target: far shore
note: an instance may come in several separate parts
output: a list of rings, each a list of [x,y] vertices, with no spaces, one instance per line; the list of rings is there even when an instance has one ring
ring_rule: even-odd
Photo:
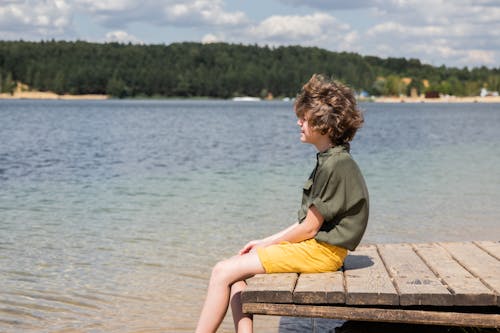
[[[371,101],[379,103],[500,103],[500,96],[487,96],[483,97],[479,96],[466,97],[446,96],[435,98],[413,97],[408,97],[404,96],[402,97],[375,97],[371,99],[367,99],[367,101]]]
[[[487,96],[483,97],[479,96],[463,97],[449,96],[445,96],[437,98],[411,97],[401,96],[402,97],[390,96],[385,96],[381,97],[360,98],[360,102],[390,103],[500,103],[500,96]],[[0,99],[24,99],[47,100],[104,100],[112,98],[111,96],[103,94],[84,94],[80,95],[64,94],[60,95],[53,92],[27,91],[16,91],[12,94],[8,93],[0,93]]]

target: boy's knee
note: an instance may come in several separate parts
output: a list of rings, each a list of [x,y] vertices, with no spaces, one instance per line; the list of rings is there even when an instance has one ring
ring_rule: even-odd
[[[219,280],[223,279],[228,276],[228,274],[230,271],[230,265],[228,260],[222,260],[215,264],[212,270],[212,278],[215,279]]]

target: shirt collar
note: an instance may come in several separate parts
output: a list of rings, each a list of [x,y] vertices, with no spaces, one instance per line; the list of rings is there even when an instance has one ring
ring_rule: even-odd
[[[345,152],[349,153],[350,149],[350,147],[349,143],[347,143],[343,145],[339,145],[331,147],[330,148],[323,152],[318,152],[317,155],[317,160],[320,164],[324,161],[329,157],[335,154],[339,154],[340,153]]]

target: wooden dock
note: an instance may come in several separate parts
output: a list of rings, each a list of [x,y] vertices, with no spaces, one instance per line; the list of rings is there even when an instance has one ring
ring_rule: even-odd
[[[242,293],[243,311],[248,313],[267,315],[331,318],[347,320],[389,322],[476,327],[491,327],[500,328],[500,241],[477,241],[471,242],[431,243],[411,244],[382,244],[361,246],[347,256],[343,269],[336,272],[312,274],[298,274],[294,273],[258,275],[248,280],[248,288]]]

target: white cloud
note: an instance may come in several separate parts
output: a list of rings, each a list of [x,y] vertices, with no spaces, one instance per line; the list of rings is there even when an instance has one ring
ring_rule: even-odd
[[[138,1],[130,0],[102,0],[98,1],[90,0],[74,0],[75,2],[74,9],[86,14],[93,19],[93,21],[100,25],[108,27],[118,28],[122,29],[126,27],[131,23],[138,22],[144,22],[153,23],[158,21],[158,17],[161,16],[161,6],[158,10],[158,4],[155,5],[151,0]]]
[[[351,31],[344,35],[343,40],[339,45],[339,50],[347,50],[353,52],[357,52],[361,49],[359,33],[356,31]]]
[[[314,15],[302,17],[298,16],[272,16],[266,19],[257,26],[251,29],[250,31],[255,37],[260,36],[264,39],[280,41],[301,41],[310,38],[316,38],[323,34],[325,25],[331,24],[335,23],[333,17],[323,14],[314,14]]]
[[[377,2],[377,0],[360,0],[342,1],[320,0],[280,0],[281,3],[297,6],[305,6],[318,9],[337,9],[341,10],[343,9],[347,9],[368,8],[374,6]]]
[[[117,31],[112,31],[107,33],[106,36],[106,41],[111,42],[128,43],[128,42],[136,44],[143,44],[143,42],[138,39],[138,38],[122,30],[115,30]]]
[[[15,39],[36,40],[54,38],[76,39],[86,35],[92,40],[100,40],[108,32],[106,40],[140,42],[136,36],[148,36],[146,41],[155,43],[188,40],[199,40],[205,43],[220,41],[267,45],[294,45],[315,46],[335,51],[351,51],[384,57],[395,57],[418,58],[425,62],[440,65],[471,66],[484,65],[500,67],[500,2],[495,0],[355,0],[347,2],[326,0],[270,0],[269,4],[261,0],[255,0],[255,9],[238,10],[249,6],[230,0],[99,0],[0,0],[0,35],[2,39]],[[295,14],[289,15],[291,9]]]
[[[91,0],[76,0],[77,4],[78,4],[83,8],[90,12],[116,12],[128,10],[135,8],[141,4],[137,2],[132,0],[101,0],[97,1]]]
[[[378,49],[377,44],[384,44],[385,51],[377,54],[381,56],[400,56],[418,58],[435,65],[448,64],[459,66],[470,66],[485,65],[499,67],[499,55],[500,42],[499,36],[500,26],[500,3],[489,1],[467,1],[463,0],[453,1],[447,0],[435,1],[427,0],[413,1],[391,0],[379,5],[376,9],[374,17],[380,21],[365,32],[369,42],[366,49]]]
[[[248,20],[245,14],[241,11],[229,12],[225,11],[223,7],[224,4],[222,0],[195,0],[193,1],[176,1],[164,6],[164,11],[167,22],[184,25],[189,24],[198,24],[214,26],[233,26],[246,23]]]
[[[272,16],[264,20],[258,24],[249,28],[247,32],[247,37],[255,41],[262,43],[269,43],[272,45],[283,45],[296,44],[312,46],[317,46],[325,48],[333,48],[338,47],[339,43],[350,44],[357,40],[357,33],[350,30],[350,26],[341,22],[334,17],[324,13],[314,13],[314,14],[302,16]]]
[[[198,28],[202,26],[232,26],[240,24],[247,21],[246,15],[240,11],[225,11],[223,0],[188,0],[184,1],[180,0],[167,0],[160,2],[153,0],[144,0],[139,2],[132,0],[103,0],[99,1],[89,0],[76,0],[78,7],[83,11],[90,13],[99,22],[111,27],[126,27],[131,23],[143,23],[160,25],[167,25]]]
[[[456,34],[458,27],[454,27],[452,26],[447,29],[443,27],[437,26],[427,26],[423,27],[407,26],[397,22],[384,22],[386,23],[379,24],[370,29],[367,35],[371,37],[377,37],[384,36],[391,37],[397,39],[408,39],[408,37],[414,38],[415,37],[429,37],[442,36],[443,34],[452,35]]]
[[[215,34],[207,34],[202,37],[201,42],[204,44],[209,44],[214,43],[221,42],[225,39],[223,37],[214,35]]]
[[[4,31],[6,35],[13,33],[20,32],[25,35],[41,38],[58,36],[64,33],[65,29],[69,28],[72,17],[72,13],[70,5],[65,0],[49,0],[41,2],[32,0],[24,1],[12,1],[0,2],[0,31]]]

